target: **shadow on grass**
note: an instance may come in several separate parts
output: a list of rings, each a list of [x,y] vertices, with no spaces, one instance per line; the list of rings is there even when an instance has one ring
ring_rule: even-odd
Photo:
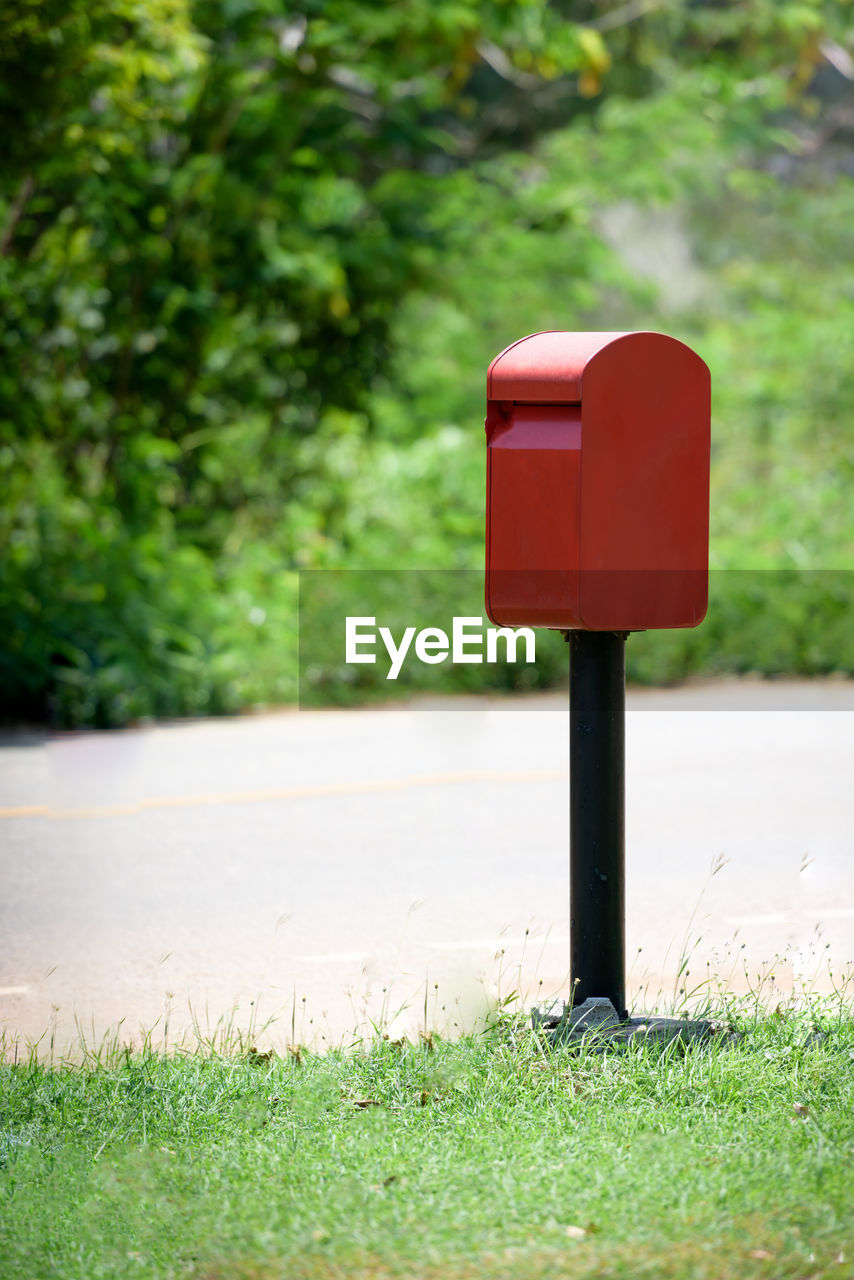
[[[603,1277],[628,1278],[655,1277],[662,1280],[729,1280],[851,1280],[851,1232],[844,1241],[833,1232],[806,1242],[799,1229],[781,1230],[770,1213],[737,1215],[728,1222],[726,1238],[668,1235],[664,1244],[659,1233],[653,1238],[640,1226],[637,1240],[628,1243],[611,1241],[607,1227],[555,1226],[553,1236],[564,1235],[564,1244],[513,1247],[474,1256],[453,1253],[414,1264],[411,1260],[391,1260],[356,1251],[349,1255],[314,1253],[274,1260],[227,1259],[190,1273],[191,1280],[468,1280],[583,1280]],[[549,1234],[538,1228],[537,1235]]]

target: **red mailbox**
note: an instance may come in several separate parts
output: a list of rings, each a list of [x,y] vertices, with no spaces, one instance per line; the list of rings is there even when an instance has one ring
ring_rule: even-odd
[[[707,609],[710,418],[710,377],[706,364],[687,345],[656,332],[545,332],[522,338],[493,359],[487,375],[487,474],[486,609],[491,620],[500,625],[532,625],[564,630],[627,631],[696,626]]]

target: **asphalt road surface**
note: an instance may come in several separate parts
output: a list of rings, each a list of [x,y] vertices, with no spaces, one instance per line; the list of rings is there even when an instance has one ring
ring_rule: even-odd
[[[381,1024],[392,1035],[424,1025],[468,1027],[510,993],[566,995],[568,976],[568,723],[563,696],[510,701],[472,700],[373,710],[295,712],[50,738],[9,734],[0,745],[0,1022],[10,1052],[39,1040],[43,1053],[83,1041],[92,1048],[114,1029],[124,1042],[150,1031],[156,1042],[240,1032],[255,1043],[339,1043]],[[803,685],[753,682],[667,692],[629,693],[627,728],[627,944],[630,992],[641,1009],[710,977],[742,992],[764,974],[764,990],[832,989],[854,954],[854,681]]]

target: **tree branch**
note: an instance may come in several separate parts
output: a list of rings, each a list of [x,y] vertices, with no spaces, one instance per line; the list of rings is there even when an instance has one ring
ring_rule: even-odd
[[[665,5],[669,0],[629,0],[626,4],[605,14],[600,18],[585,24],[589,28],[602,32],[610,31],[626,25]]]
[[[35,188],[35,184],[32,175],[28,174],[22,179],[9,210],[8,216],[0,240],[0,256],[5,256],[12,240],[16,227]]]

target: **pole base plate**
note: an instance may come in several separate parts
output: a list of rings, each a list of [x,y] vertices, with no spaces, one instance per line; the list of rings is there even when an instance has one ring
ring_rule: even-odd
[[[702,1041],[720,1033],[718,1027],[712,1021],[671,1018],[655,1016],[620,1019],[611,1001],[603,997],[590,997],[577,1007],[561,999],[534,1006],[531,1011],[532,1027],[543,1032],[553,1045],[573,1043],[601,1051],[611,1047],[647,1043],[668,1044],[678,1040],[685,1044]]]

